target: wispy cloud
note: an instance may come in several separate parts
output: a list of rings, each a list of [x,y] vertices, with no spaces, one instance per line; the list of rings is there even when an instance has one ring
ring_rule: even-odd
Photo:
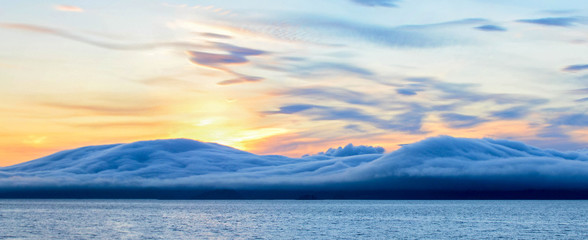
[[[483,19],[466,19],[454,21],[430,24],[389,26],[356,22],[345,19],[313,15],[296,15],[292,16],[282,16],[276,19],[246,20],[247,25],[242,25],[243,28],[263,35],[267,35],[284,40],[292,40],[304,42],[321,44],[329,46],[344,46],[349,44],[349,40],[359,40],[364,42],[386,47],[417,48],[431,48],[458,44],[462,40],[457,36],[452,36],[435,32],[441,28],[457,27],[465,25],[478,25],[487,21]]]
[[[171,76],[157,76],[159,77],[155,77],[139,80],[137,81],[145,85],[160,88],[158,87],[175,88],[189,89],[193,91],[197,91],[197,89],[196,89],[198,85],[194,82],[189,81],[178,78]]]
[[[584,127],[588,127],[588,115],[587,115],[583,113],[577,113],[573,114],[568,114],[560,115],[551,122],[555,125],[562,126],[560,125],[569,126]]]
[[[408,96],[413,96],[418,94],[416,93],[420,90],[414,89],[404,88],[400,88],[395,91],[398,93],[398,94]]]
[[[486,24],[490,22],[489,20],[482,18],[463,18],[465,19],[461,19],[441,22],[424,24],[408,25],[404,25],[398,26],[399,29],[426,30],[432,30],[451,27],[469,26],[474,25]]]
[[[232,37],[228,35],[220,34],[216,33],[204,32],[199,34],[202,36],[211,38],[220,39],[231,39]]]
[[[499,111],[495,111],[491,113],[491,116],[501,119],[519,119],[523,118],[529,114],[531,106],[516,106],[518,107],[513,107],[503,110]]]
[[[236,78],[234,79],[226,80],[216,83],[219,85],[228,85],[244,83],[249,83],[262,81],[265,78],[249,76],[244,76],[242,77]]]
[[[528,19],[522,19],[517,21],[519,22],[528,23],[541,25],[550,26],[566,27],[570,27],[582,22],[583,21],[579,18],[573,17],[552,17],[548,18]]]
[[[66,110],[77,111],[84,111],[99,115],[115,116],[120,115],[150,115],[157,114],[161,108],[160,106],[154,105],[139,104],[133,105],[130,103],[126,103],[123,105],[116,105],[92,103],[75,103],[53,102],[38,103],[43,106],[62,109]]]
[[[84,12],[84,9],[81,8],[77,6],[67,5],[58,5],[54,6],[54,9],[59,11],[70,12]]]
[[[541,13],[546,13],[556,15],[568,15],[573,14],[578,12],[578,10],[572,9],[558,9],[556,10],[549,10],[541,11]]]
[[[568,92],[572,94],[577,94],[581,95],[588,94],[588,88],[582,88],[580,89],[575,89]]]
[[[496,25],[484,25],[476,27],[475,28],[475,29],[483,31],[492,32],[502,32],[507,31],[507,29],[503,27]]]
[[[406,112],[398,114],[389,119],[385,119],[376,114],[370,114],[359,108],[345,107],[335,107],[307,104],[294,104],[280,107],[280,110],[276,111],[266,111],[265,114],[300,114],[310,116],[315,121],[344,121],[366,123],[383,130],[393,130],[405,132],[409,132],[415,134],[421,134],[422,121],[425,116],[424,109],[416,104]]]
[[[437,99],[448,100],[455,100],[461,105],[469,105],[478,102],[490,101],[498,105],[522,103],[532,105],[538,105],[547,103],[549,101],[544,98],[514,94],[494,94],[482,92],[477,89],[478,85],[466,83],[454,83],[440,80],[435,78],[427,77],[410,77],[404,79],[411,84],[408,85],[417,84],[419,89],[423,91],[438,91]]]
[[[363,6],[374,7],[396,7],[399,5],[395,4],[401,0],[350,0],[355,3]]]
[[[292,68],[292,73],[302,76],[310,76],[322,71],[338,71],[344,74],[353,74],[364,77],[369,77],[374,75],[373,71],[357,66],[343,63],[323,62],[308,62],[304,65],[295,65],[293,69]]]
[[[588,64],[579,64],[577,65],[570,65],[562,69],[562,71],[571,72],[575,72],[579,71],[588,70]]]
[[[165,121],[105,121],[103,122],[79,123],[71,123],[67,125],[79,128],[102,128],[106,129],[121,128],[135,128],[139,129],[154,128],[164,126],[170,126],[174,123]]]
[[[188,52],[191,56],[191,61],[200,65],[214,68],[219,69],[225,69],[225,65],[246,63],[249,62],[245,56],[236,54],[223,54],[211,53],[196,51],[190,51]]]
[[[374,106],[380,105],[382,102],[381,100],[369,95],[369,94],[344,88],[328,87],[324,87],[316,86],[318,87],[295,88],[276,92],[276,94],[290,96],[301,97],[320,100],[321,101],[325,101],[334,100],[351,104]]]
[[[452,128],[464,128],[473,127],[487,121],[487,120],[482,119],[475,116],[470,115],[466,115],[454,113],[442,113],[441,116],[442,120]]]
[[[259,82],[263,80],[263,77],[251,76],[231,70],[229,66],[236,64],[244,64],[249,63],[248,57],[253,56],[266,55],[270,54],[268,52],[256,49],[241,47],[225,43],[214,43],[214,47],[220,50],[228,52],[225,54],[213,53],[197,51],[187,51],[191,57],[190,60],[194,63],[201,66],[208,67],[226,72],[235,76],[236,78],[218,82],[218,85],[229,85],[243,83]]]
[[[433,78],[423,77],[412,77],[400,80],[393,86],[385,86],[396,90],[396,95],[392,92],[388,95],[373,95],[368,92],[329,87],[310,87],[287,90],[275,93],[281,96],[284,95],[319,100],[321,104],[285,104],[277,111],[265,111],[269,114],[295,114],[305,116],[314,121],[330,121],[337,120],[346,122],[350,125],[366,124],[381,130],[391,130],[416,134],[421,134],[426,132],[423,128],[424,121],[430,116],[440,116],[440,122],[454,129],[472,128],[488,122],[493,118],[510,120],[526,118],[532,109],[547,103],[547,99],[514,94],[492,94],[481,92],[476,85],[451,83]],[[458,112],[477,106],[477,104],[491,104],[496,107],[502,107],[504,110],[494,111],[481,110],[474,115],[466,115]],[[421,100],[425,95],[428,100],[434,99],[432,103]],[[488,116],[492,118],[486,118],[481,116]],[[401,84],[402,80],[407,84]]]
[[[160,48],[164,47],[167,48],[173,47],[180,48],[202,48],[204,45],[187,42],[167,42],[145,43],[119,43],[112,41],[105,41],[83,36],[64,30],[36,25],[15,23],[0,23],[0,28],[21,30],[41,34],[48,34],[58,36],[72,40],[92,45],[98,47],[116,50],[142,50]]]
[[[309,104],[294,104],[292,105],[288,105],[280,107],[278,111],[266,111],[263,113],[270,114],[291,114],[295,113],[314,108],[321,108],[321,106]]]

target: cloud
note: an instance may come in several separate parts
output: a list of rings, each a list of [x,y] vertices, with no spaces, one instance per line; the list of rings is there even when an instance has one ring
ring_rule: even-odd
[[[390,119],[384,119],[377,115],[367,113],[360,108],[348,107],[335,107],[306,104],[294,104],[281,107],[279,111],[265,111],[264,114],[299,114],[311,117],[312,121],[332,121],[337,120],[344,121],[348,121],[360,123],[366,123],[383,130],[393,130],[407,132],[415,134],[421,134],[422,121],[425,116],[426,109],[417,104],[411,104],[405,107],[406,112],[401,113],[394,116]]]
[[[469,139],[446,137],[438,137],[405,146],[395,152],[361,166],[367,175],[378,178],[387,183],[394,182],[407,184],[399,188],[432,188],[457,190],[462,189],[481,189],[504,190],[527,189],[565,189],[588,188],[587,184],[579,182],[588,177],[588,156],[583,151],[573,152],[560,152],[532,147],[519,142],[489,139]],[[378,171],[373,169],[382,169]]]
[[[588,115],[587,115],[583,113],[578,113],[576,114],[566,114],[559,116],[550,122],[553,124],[556,125],[574,126],[581,127],[588,127]]]
[[[491,94],[477,91],[474,88],[479,86],[475,84],[454,83],[442,81],[434,78],[426,77],[410,77],[404,79],[412,84],[418,84],[419,89],[425,89],[428,91],[434,90],[439,92],[438,99],[459,101],[459,105],[469,105],[473,103],[487,101],[491,101],[497,104],[521,104],[534,106],[544,104],[548,102],[547,99],[515,94]]]
[[[341,63],[321,62],[316,63],[311,63],[304,66],[298,66],[293,71],[303,75],[310,75],[314,74],[318,71],[325,70],[331,70],[340,71],[349,74],[349,73],[357,75],[367,77],[375,75],[373,72],[367,69],[347,64]]]
[[[442,113],[441,116],[442,120],[446,123],[452,128],[466,128],[475,126],[487,121],[474,116],[454,113]]]
[[[351,0],[352,2],[363,6],[376,7],[397,7],[396,1],[397,2],[400,0]]]
[[[563,131],[560,126],[554,125],[548,125],[540,130],[537,136],[543,138],[554,138],[558,139],[569,140],[570,136]]]
[[[502,119],[519,119],[525,117],[529,112],[529,107],[525,106],[517,106],[519,107],[514,107],[499,111],[492,112],[490,116],[496,117]]]
[[[374,115],[371,115],[366,113],[360,109],[356,108],[347,108],[327,107],[322,106],[322,107],[316,109],[320,110],[308,113],[316,116],[315,120],[349,120],[354,121],[371,123],[381,128],[388,128],[388,124],[386,120],[383,120]]]
[[[550,26],[568,27],[573,26],[578,23],[582,22],[581,19],[573,17],[550,17],[550,18],[528,19],[522,19],[517,21],[519,22],[528,23],[541,25]]]
[[[507,29],[503,27],[495,25],[484,25],[476,27],[475,28],[475,29],[483,31],[494,32],[502,32],[507,31]]]
[[[228,85],[245,83],[258,82],[263,80],[265,79],[261,77],[247,76],[237,78],[223,81],[216,83],[219,85]]]
[[[191,81],[175,78],[177,77],[165,76],[157,76],[159,77],[155,77],[144,79],[139,80],[136,82],[139,82],[145,85],[150,86],[159,87],[174,88],[189,89],[192,91],[200,91],[196,89],[198,88],[198,87],[197,83]]]
[[[338,76],[349,78],[350,77],[357,77],[365,79],[373,80],[377,79],[377,75],[372,70],[356,65],[346,64],[348,63],[325,61],[316,61],[308,59],[294,58],[280,58],[281,62],[278,64],[258,64],[257,66],[265,69],[284,73],[292,77],[317,81],[322,78],[331,78]]]
[[[66,5],[58,5],[54,6],[54,9],[59,11],[70,12],[84,12],[84,9],[81,8],[76,6]]]
[[[556,15],[566,15],[573,14],[578,12],[578,10],[568,9],[555,9],[553,10],[548,10],[542,11],[542,13],[546,13]]]
[[[411,104],[408,108],[406,112],[397,115],[388,122],[381,127],[383,129],[404,131],[413,134],[422,134],[427,132],[422,130],[422,126],[423,120],[426,116],[426,109],[417,104]]]
[[[266,52],[261,50],[246,48],[228,44],[222,43],[216,43],[215,46],[220,49],[228,52],[228,54],[221,54],[204,52],[196,51],[188,51],[191,57],[191,61],[197,64],[214,68],[223,70],[228,71],[223,65],[236,64],[241,64],[250,62],[247,58],[249,56],[255,56],[259,55],[266,54]]]
[[[403,25],[398,27],[399,29],[424,30],[433,30],[435,29],[451,27],[467,25],[477,25],[482,24],[489,23],[489,20],[482,18],[464,18],[466,19],[461,19],[449,21],[434,23],[427,24],[407,25]]]
[[[249,61],[245,57],[240,55],[226,54],[219,54],[202,52],[194,51],[188,51],[191,56],[191,61],[198,64],[215,68],[219,68],[226,64],[233,64],[246,63]]]
[[[412,84],[416,83],[423,88],[427,88],[431,90],[435,90],[440,92],[439,96],[441,99],[454,100],[460,100],[466,102],[476,102],[489,100],[493,97],[487,94],[479,93],[471,89],[477,85],[471,84],[461,84],[445,82],[438,80],[434,78],[424,77],[410,77],[405,79]]]
[[[356,124],[350,124],[343,127],[346,129],[352,130],[356,132],[360,132],[363,133],[367,132],[365,130],[361,128],[362,127]]]
[[[418,95],[417,94],[417,90],[404,88],[400,88],[402,89],[397,89],[396,92],[401,95],[410,96]]]
[[[321,108],[321,106],[306,104],[295,104],[293,105],[289,105],[280,107],[279,110],[280,111],[267,111],[264,113],[271,114],[291,114],[295,113],[314,108]]]
[[[254,56],[265,55],[269,54],[268,52],[256,49],[242,47],[225,43],[213,43],[213,47],[217,50],[227,51],[226,54],[213,53],[198,51],[188,51],[188,54],[191,56],[190,61],[198,65],[212,68],[223,71],[232,75],[236,76],[236,78],[222,81],[217,83],[219,85],[229,85],[243,83],[259,82],[265,78],[254,76],[250,76],[240,73],[234,71],[229,68],[230,65],[241,64],[245,64],[250,62],[247,57]]]
[[[96,122],[88,123],[72,124],[68,124],[74,127],[87,128],[104,128],[109,129],[118,128],[122,128],[126,129],[131,128],[141,128],[139,129],[154,128],[164,126],[168,126],[174,123],[163,121],[145,121],[147,122],[139,121],[107,121],[105,122]]]
[[[575,89],[570,91],[570,93],[575,94],[579,94],[581,95],[588,94],[588,88],[583,88],[581,89]]]
[[[166,42],[144,43],[134,43],[130,44],[122,43],[118,43],[111,41],[104,41],[93,38],[83,36],[67,31],[59,29],[36,25],[15,23],[0,23],[0,28],[20,30],[35,33],[53,35],[65,38],[71,40],[84,43],[98,47],[115,50],[146,50],[160,48],[201,48],[205,46],[188,42]]]
[[[272,36],[280,39],[293,40],[316,43],[332,46],[341,46],[349,44],[349,41],[360,41],[382,46],[390,47],[415,48],[429,48],[453,45],[460,41],[454,36],[450,36],[446,34],[436,34],[432,32],[438,26],[446,27],[466,23],[449,23],[402,26],[396,26],[394,27],[354,22],[342,19],[312,15],[304,15],[300,16],[287,18],[279,18],[280,25],[273,25],[267,26],[267,22],[276,22],[276,20],[267,20],[258,24],[264,26],[257,28],[249,26],[243,27],[259,33]],[[294,28],[284,28],[282,23],[287,23],[298,27]]]
[[[566,67],[562,69],[562,71],[571,72],[575,72],[584,70],[588,70],[588,64],[581,64],[577,65],[571,65]]]
[[[232,37],[228,35],[213,33],[208,32],[204,32],[199,34],[202,36],[211,38],[220,39],[231,39]]]
[[[224,43],[215,43],[214,45],[218,48],[224,50],[228,52],[232,55],[241,56],[256,56],[261,55],[268,54],[268,52],[261,50],[249,48],[242,47],[230,44]]]
[[[371,146],[366,146],[362,145],[358,146],[354,146],[354,145],[350,143],[344,147],[333,148],[329,148],[327,151],[316,154],[317,155],[321,155],[335,157],[343,157],[360,155],[367,154],[382,154],[386,151],[383,147],[375,146],[377,147]]]
[[[457,138],[441,136],[402,146],[399,150],[386,154],[378,147],[348,145],[343,148],[331,149],[321,155],[294,158],[272,155],[260,156],[213,143],[206,143],[183,139],[160,140],[86,147],[64,151],[32,161],[0,169],[0,190],[49,189],[72,187],[77,189],[108,188],[122,189],[127,188],[202,189],[263,190],[279,190],[350,191],[354,192],[369,191],[483,191],[574,190],[588,191],[588,151],[561,152],[553,150],[536,148],[519,142],[506,140]]]
[[[334,100],[351,104],[363,105],[372,106],[376,106],[381,104],[380,100],[370,95],[360,92],[343,88],[333,87],[320,87],[316,87],[296,88],[276,92],[276,94],[290,96],[303,97],[316,99],[321,100]]]
[[[311,87],[294,89],[277,92],[277,94],[282,95],[311,98],[313,100],[321,101],[321,105],[311,104],[297,104],[285,105],[278,111],[266,111],[265,114],[295,114],[305,116],[314,121],[345,121],[349,125],[365,123],[381,130],[388,130],[404,132],[414,134],[424,134],[422,127],[424,119],[433,114],[440,114],[441,120],[446,123],[452,128],[465,128],[474,127],[489,120],[479,117],[447,112],[458,112],[463,108],[479,103],[487,102],[499,106],[507,106],[503,110],[487,113],[493,117],[503,119],[512,119],[523,118],[534,108],[547,102],[545,99],[513,94],[490,94],[476,91],[473,84],[462,84],[450,83],[432,78],[422,77],[403,78],[408,83],[404,84],[397,83],[390,86],[396,87],[396,93],[406,96],[413,96],[421,92],[426,92],[428,98],[435,99],[435,102],[424,103],[411,101],[394,94],[382,97],[377,97],[364,93],[336,87]],[[343,105],[331,101],[336,101],[348,104],[353,104],[354,106]],[[379,111],[386,114],[374,114]]]
[[[270,53],[268,52],[256,49],[247,48],[225,43],[213,42],[209,45],[196,44],[189,42],[166,42],[144,43],[123,44],[110,41],[103,41],[77,35],[68,31],[35,25],[26,24],[0,23],[0,28],[15,29],[37,33],[54,35],[99,47],[115,50],[146,50],[160,48],[200,49],[205,50],[224,51],[228,54],[211,53],[204,51],[187,51],[190,56],[190,61],[199,65],[214,68],[231,74],[242,80],[249,80],[241,82],[256,82],[251,80],[257,78],[255,77],[235,72],[226,67],[225,65],[249,63],[247,57],[251,56],[266,55]],[[233,79],[226,82],[221,86],[237,82]]]
[[[127,103],[123,105],[104,104],[94,103],[73,103],[51,102],[43,102],[39,105],[55,108],[78,111],[84,111],[91,112],[96,114],[105,115],[147,115],[156,114],[160,112],[161,106],[153,104],[154,105],[141,103],[137,104]]]

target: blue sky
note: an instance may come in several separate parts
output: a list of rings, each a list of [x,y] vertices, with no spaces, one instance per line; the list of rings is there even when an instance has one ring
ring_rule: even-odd
[[[514,139],[542,147],[566,150],[585,148],[588,137],[588,56],[588,5],[582,1],[494,1],[466,0],[446,2],[421,0],[236,1],[12,1],[2,0],[0,10],[0,98],[2,135],[0,139],[0,158],[2,165],[30,160],[56,151],[80,146],[163,138],[186,138],[216,142],[256,153],[296,156],[350,143],[383,146],[388,150],[432,136],[485,137]]]

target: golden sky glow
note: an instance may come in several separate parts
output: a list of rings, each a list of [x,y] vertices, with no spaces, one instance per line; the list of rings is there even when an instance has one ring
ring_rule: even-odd
[[[53,3],[44,1],[28,4],[18,1],[4,1],[0,16],[0,167],[41,157],[57,151],[83,146],[153,139],[186,138],[218,143],[261,154],[283,154],[294,156],[317,152],[349,143],[382,146],[391,151],[403,144],[438,135],[507,138],[564,150],[585,148],[588,141],[588,56],[580,53],[588,51],[588,9],[576,9],[582,1],[555,1],[548,3],[499,1],[494,3],[468,0],[444,4],[434,1],[398,1],[398,7],[367,6],[351,1],[293,1],[286,3],[271,1],[183,1],[138,3],[134,1],[92,1]]]

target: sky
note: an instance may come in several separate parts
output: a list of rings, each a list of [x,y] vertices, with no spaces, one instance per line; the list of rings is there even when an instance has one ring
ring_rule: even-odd
[[[186,138],[218,143],[258,154],[276,154],[297,157],[348,144],[380,146],[390,152],[405,144],[440,135],[475,138],[487,137],[520,141],[539,147],[565,151],[586,148],[588,140],[588,24],[588,4],[584,1],[502,1],[465,0],[447,1],[420,0],[228,1],[183,0],[163,1],[115,0],[103,1],[78,0],[60,1],[32,0],[22,1],[0,0],[0,167],[38,158],[62,150],[85,146],[155,139]]]

